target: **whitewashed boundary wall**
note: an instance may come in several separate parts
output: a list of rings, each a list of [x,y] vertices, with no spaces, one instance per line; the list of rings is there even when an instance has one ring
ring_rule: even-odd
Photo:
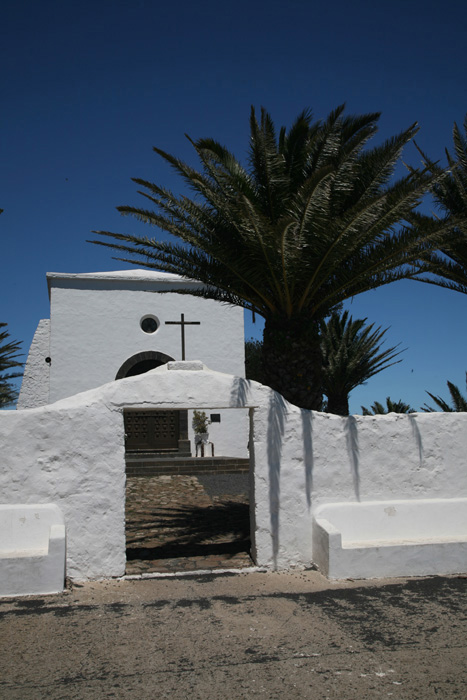
[[[40,408],[3,412],[0,416],[0,442],[2,449],[0,483],[0,501],[4,504],[56,504],[64,514],[67,540],[67,575],[80,579],[116,576],[124,571],[125,561],[124,503],[125,497],[125,474],[123,422],[121,414],[98,400],[93,391]]]
[[[251,487],[251,519],[253,554],[258,565],[280,568],[308,565],[312,562],[312,510],[324,502],[467,497],[467,414],[420,414],[346,418],[297,409],[269,388],[241,378],[210,371],[198,362],[172,363],[138,376],[112,383],[41,408],[0,412],[0,443],[2,447],[2,467],[0,475],[0,501],[4,503],[56,503],[64,513],[67,530],[67,574],[76,579],[118,576],[124,574],[125,562],[124,504],[125,481],[123,408],[250,408]]]

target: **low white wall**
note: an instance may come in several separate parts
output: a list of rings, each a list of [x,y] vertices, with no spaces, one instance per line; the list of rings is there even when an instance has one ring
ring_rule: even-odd
[[[467,413],[395,414],[374,417],[354,416],[346,418],[333,415],[302,410],[287,403],[280,395],[270,392],[260,397],[252,386],[252,400],[260,407],[254,411],[254,438],[256,533],[257,564],[286,568],[296,565],[307,565],[313,560],[312,543],[312,510],[323,502],[467,497]]]
[[[0,413],[0,443],[2,447],[2,469],[0,475],[0,490],[2,504],[33,503],[56,504],[64,514],[67,536],[67,575],[83,579],[122,575],[125,565],[125,540],[124,517],[125,487],[124,436],[122,414],[87,394],[82,394],[45,407]]]
[[[315,512],[315,518],[318,522],[327,521],[340,532],[343,547],[356,547],[363,543],[369,546],[375,546],[387,542],[429,542],[438,539],[467,542],[467,498],[451,498],[449,499],[421,499],[378,501],[368,501],[356,503],[331,503],[320,506]]]
[[[451,498],[447,499],[419,499],[350,503],[334,503],[321,506],[316,511],[313,526],[313,552],[314,560],[324,574],[331,578],[368,578],[463,573],[467,571],[467,499]]]
[[[241,378],[201,369],[201,364],[187,363],[193,370],[175,370],[166,365],[144,375],[111,383],[42,408],[0,413],[0,441],[2,445],[1,498],[4,503],[57,503],[64,513],[68,537],[68,575],[77,578],[121,575],[125,565],[124,515],[124,487],[125,482],[123,408],[203,408],[210,411],[239,407],[250,408],[252,431],[250,436],[251,462],[254,469],[251,512],[253,552],[259,565],[282,568],[312,563],[312,509],[325,502],[412,498],[467,497],[467,414],[419,414],[345,418],[297,409],[267,387]]]
[[[56,593],[63,591],[65,580],[66,534],[63,514],[56,505],[30,504],[26,505],[0,505],[0,596],[9,596]]]

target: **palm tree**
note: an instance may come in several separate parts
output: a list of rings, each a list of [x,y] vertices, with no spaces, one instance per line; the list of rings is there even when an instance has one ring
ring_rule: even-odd
[[[17,397],[17,390],[10,384],[11,380],[22,376],[22,372],[9,372],[8,370],[22,366],[23,363],[18,360],[21,342],[12,341],[6,342],[10,335],[7,330],[0,330],[0,408],[4,408],[14,403]],[[7,323],[0,323],[0,329],[6,329]]]
[[[247,379],[252,379],[265,385],[265,379],[262,360],[263,350],[263,344],[261,340],[251,338],[245,342],[245,375]]]
[[[320,321],[345,300],[363,292],[418,273],[414,266],[422,250],[438,245],[443,228],[440,222],[425,232],[412,212],[438,175],[414,170],[395,182],[391,177],[404,147],[418,130],[415,124],[377,147],[367,148],[367,142],[377,132],[378,113],[347,117],[341,105],[324,120],[313,122],[309,111],[302,112],[288,131],[283,127],[277,135],[272,119],[263,108],[259,122],[252,108],[250,120],[249,167],[245,167],[224,146],[209,138],[191,142],[202,164],[200,172],[157,147],[154,151],[170,164],[195,194],[192,198],[175,193],[143,179],[134,179],[153,209],[125,206],[118,207],[119,212],[155,226],[181,240],[181,243],[99,230],[98,235],[113,239],[92,241],[120,252],[120,260],[196,279],[206,283],[197,295],[241,306],[265,318],[263,351],[266,382],[298,407],[321,408],[323,389],[321,371]]]
[[[347,311],[341,314],[333,313],[327,322],[322,321],[321,328],[321,344],[323,360],[323,389],[327,399],[326,412],[342,415],[349,415],[348,397],[352,390],[383,370],[401,361],[393,361],[402,351],[395,352],[398,346],[394,346],[385,350],[381,350],[381,342],[387,330],[383,330],[379,327],[373,330],[375,324],[365,325],[367,319],[358,319],[354,321]]]
[[[386,408],[379,402],[375,401],[373,405],[368,409],[362,406],[362,414],[367,416],[374,415],[381,415],[391,413],[401,413],[406,414],[415,412],[415,410],[401,400],[394,402],[388,396],[386,399]]]
[[[463,124],[464,134],[455,122],[453,132],[454,155],[446,148],[446,153],[449,169],[444,175],[438,164],[432,161],[419,149],[426,167],[434,174],[441,176],[432,186],[432,195],[442,215],[443,224],[451,226],[451,234],[445,241],[439,252],[428,252],[424,255],[427,265],[423,270],[433,272],[437,277],[427,277],[424,281],[467,293],[467,114]],[[424,220],[427,230],[435,224],[433,220],[425,216]]]
[[[448,380],[447,384],[451,397],[451,406],[443,399],[439,396],[435,396],[429,392],[426,392],[441,410],[445,412],[467,412],[467,398],[463,396],[459,388]],[[426,404],[421,409],[426,412],[433,412],[436,410]],[[466,373],[466,386],[467,384],[467,371]]]

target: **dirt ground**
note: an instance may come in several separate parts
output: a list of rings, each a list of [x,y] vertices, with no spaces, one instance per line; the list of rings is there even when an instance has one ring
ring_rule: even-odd
[[[0,697],[4,700],[78,700],[112,698],[222,700],[226,698],[312,698],[316,700],[373,700],[383,698],[402,700],[447,700],[467,697],[466,577],[446,577],[382,581],[329,583],[316,571],[288,573],[194,574],[182,577],[92,582],[75,586],[61,595],[4,599],[0,604]]]

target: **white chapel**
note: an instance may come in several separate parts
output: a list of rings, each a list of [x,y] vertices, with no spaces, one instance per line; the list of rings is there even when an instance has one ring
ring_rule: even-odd
[[[213,370],[244,377],[244,330],[243,309],[189,294],[203,286],[201,282],[186,279],[174,274],[141,269],[125,271],[75,274],[71,273],[47,273],[51,318],[39,321],[29,352],[17,406],[19,410],[42,406],[96,387],[149,371],[170,361],[199,360]],[[226,438],[227,424],[237,423],[241,416],[222,416],[222,426],[212,425],[219,454],[235,451]],[[243,456],[244,448],[237,448],[237,456]]]

